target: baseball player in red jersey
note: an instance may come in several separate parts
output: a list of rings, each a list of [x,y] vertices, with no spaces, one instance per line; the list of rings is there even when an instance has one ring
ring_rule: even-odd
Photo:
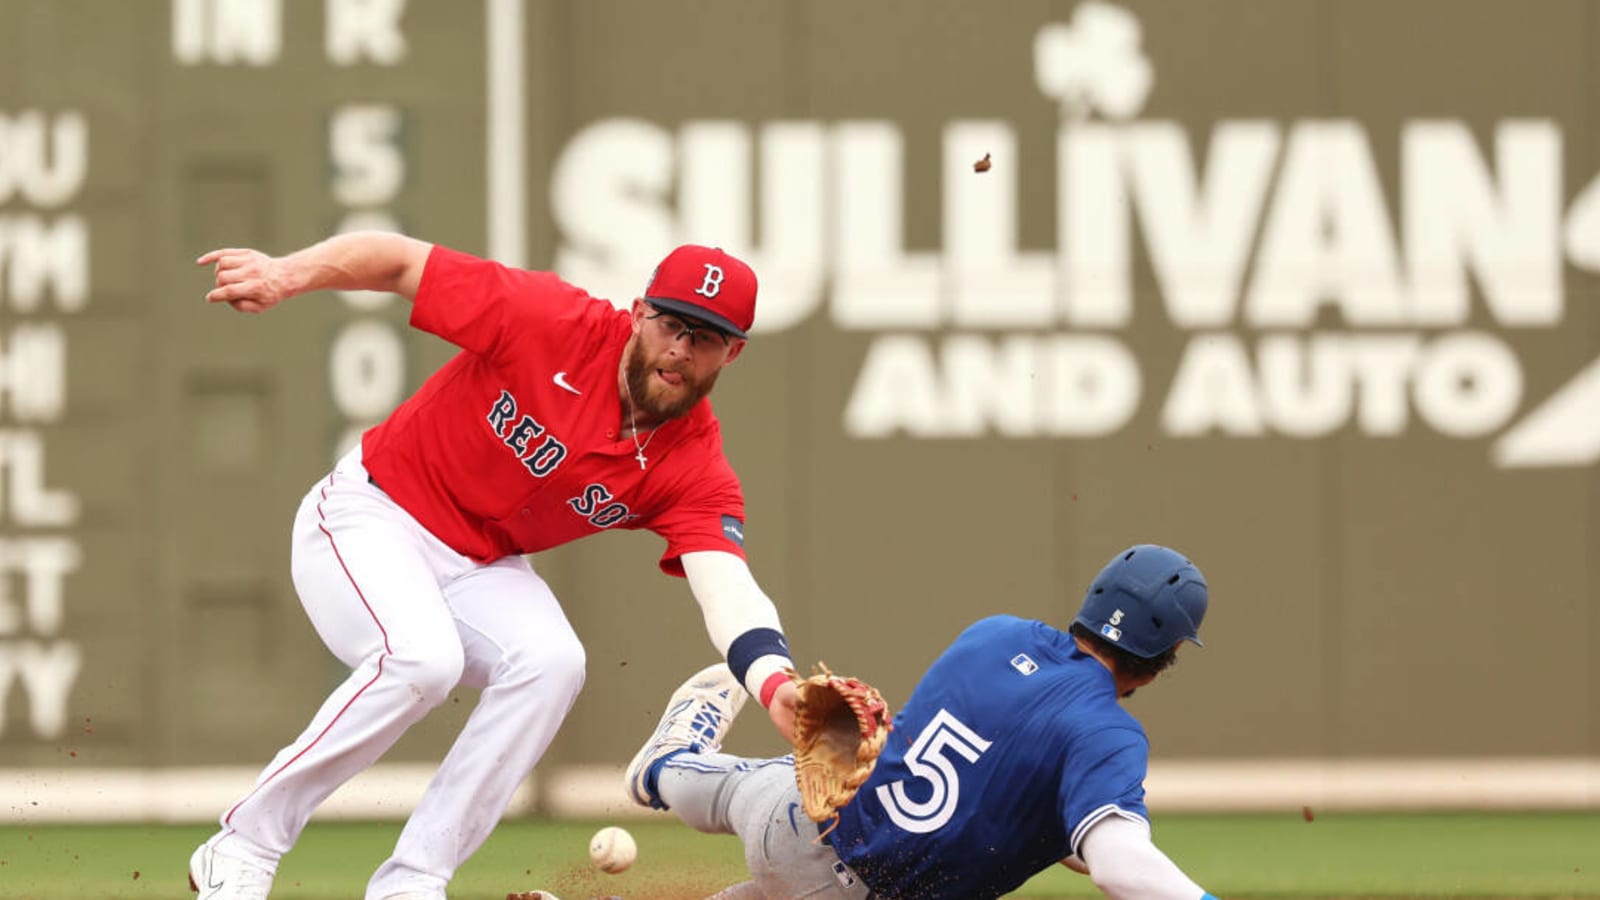
[[[545,751],[584,683],[585,651],[550,589],[522,556],[612,528],[651,529],[667,541],[660,568],[687,578],[716,647],[786,740],[792,735],[795,690],[783,670],[793,667],[776,610],[749,572],[742,547],[744,510],[740,484],[722,451],[718,422],[706,398],[722,369],[741,355],[754,316],[757,280],[747,264],[718,249],[687,245],[670,252],[627,312],[547,273],[518,270],[400,235],[370,232],[342,235],[281,258],[242,248],[215,250],[197,260],[216,269],[208,301],[260,313],[295,295],[327,289],[392,291],[413,301],[412,324],[463,349],[308,491],[294,522],[291,567],[299,597],[322,640],[353,672],[322,706],[304,732],[270,761],[249,793],[221,816],[222,828],[191,857],[189,878],[203,900],[266,899],[279,859],[293,844],[317,806],[343,783],[378,760],[403,732],[461,685],[482,688],[481,698],[403,830],[394,852],[367,884],[367,900],[442,900],[454,871],[486,840],[516,789]]]

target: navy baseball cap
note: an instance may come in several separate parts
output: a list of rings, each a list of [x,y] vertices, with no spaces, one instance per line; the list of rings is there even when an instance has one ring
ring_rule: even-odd
[[[657,266],[645,291],[643,300],[659,309],[699,319],[731,336],[743,339],[753,323],[757,290],[756,276],[746,263],[721,249],[695,245],[683,245],[673,250]]]

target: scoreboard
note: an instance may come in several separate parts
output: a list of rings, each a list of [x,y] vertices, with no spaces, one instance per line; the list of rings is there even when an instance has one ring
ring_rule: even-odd
[[[406,328],[407,304],[391,296],[355,293],[307,299],[281,321],[240,317],[202,302],[210,279],[192,261],[211,247],[240,245],[281,253],[343,229],[411,230],[424,222],[433,238],[488,253],[491,162],[488,148],[491,15],[521,14],[521,3],[289,2],[37,2],[0,3],[0,321],[4,331],[3,529],[0,554],[7,576],[0,607],[0,738],[9,759],[48,764],[87,756],[104,765],[213,759],[260,748],[263,714],[260,692],[319,693],[337,673],[321,659],[286,582],[287,530],[295,500],[321,466],[393,407],[449,350]],[[527,226],[501,217],[498,239],[524,244]]]

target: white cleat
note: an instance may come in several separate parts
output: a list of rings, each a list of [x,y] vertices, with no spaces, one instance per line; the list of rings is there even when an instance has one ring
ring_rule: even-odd
[[[682,752],[713,753],[718,752],[735,716],[748,698],[747,693],[723,662],[704,669],[692,676],[673,693],[657,727],[629,764],[624,777],[626,789],[633,800],[640,805],[657,809],[666,808],[651,785],[655,768],[667,758]]]
[[[209,844],[202,844],[191,857],[189,868],[190,889],[199,893],[198,900],[267,900],[274,878],[272,873],[257,867],[245,860],[216,852]]]

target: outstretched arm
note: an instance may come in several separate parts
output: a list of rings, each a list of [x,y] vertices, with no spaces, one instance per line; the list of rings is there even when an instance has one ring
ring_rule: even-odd
[[[283,257],[273,257],[245,247],[213,250],[198,258],[197,265],[215,265],[215,287],[205,296],[209,303],[225,302],[240,312],[260,313],[291,297],[319,290],[372,290],[398,294],[409,300],[414,300],[432,244],[402,235],[383,232],[356,232],[339,235]]]
[[[688,584],[702,609],[710,639],[750,694],[766,706],[771,720],[784,740],[792,743],[797,689],[789,677],[778,677],[793,666],[775,606],[759,587],[744,560],[734,554],[721,551],[685,552],[681,558]],[[764,687],[773,692],[765,697]]]
[[[1118,900],[1216,900],[1185,874],[1151,841],[1147,824],[1112,814],[1093,826],[1079,842],[1079,854],[1088,867],[1090,877],[1105,895]]]

